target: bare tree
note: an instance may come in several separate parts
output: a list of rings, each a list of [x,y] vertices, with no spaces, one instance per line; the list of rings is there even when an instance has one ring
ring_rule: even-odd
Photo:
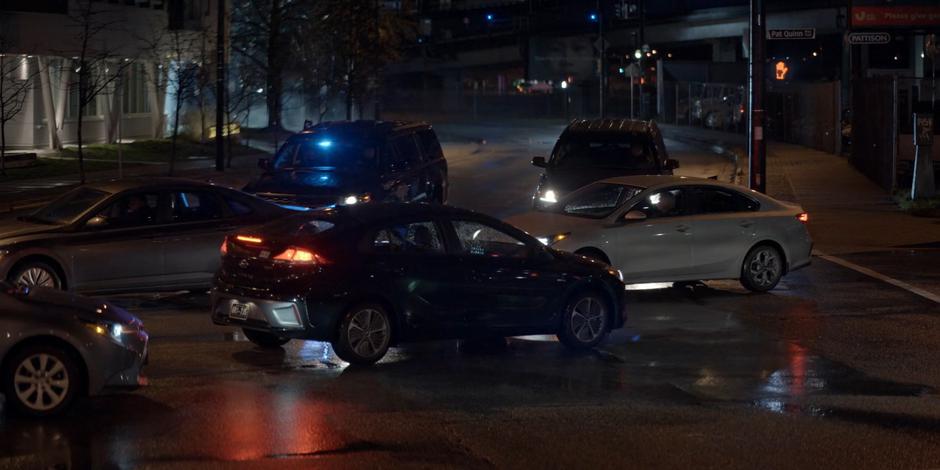
[[[68,85],[77,91],[76,95],[78,112],[77,121],[77,151],[79,162],[80,181],[83,185],[86,180],[83,149],[83,124],[86,108],[100,96],[112,90],[114,84],[124,73],[131,61],[121,59],[105,42],[102,36],[107,32],[117,30],[122,21],[114,15],[114,12],[103,8],[107,3],[91,0],[77,0],[71,18],[77,30],[78,54],[75,60],[76,65],[75,74],[76,80]]]
[[[0,175],[6,175],[6,125],[15,118],[22,111],[37,72],[30,70],[29,63],[27,57],[11,56],[7,53],[2,35],[0,37]]]

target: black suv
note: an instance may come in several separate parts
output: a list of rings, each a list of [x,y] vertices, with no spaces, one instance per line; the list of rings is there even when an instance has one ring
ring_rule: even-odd
[[[534,208],[550,208],[567,193],[593,182],[612,177],[630,175],[670,175],[679,166],[677,161],[669,158],[660,131],[654,121],[646,121],[622,119],[601,119],[597,120],[576,120],[570,123],[558,139],[548,161],[543,157],[534,157],[531,164],[545,169],[541,175],[533,198]]]
[[[303,131],[290,137],[271,159],[259,159],[259,165],[265,172],[246,187],[245,191],[281,204],[318,208],[375,201],[395,201],[404,202],[421,201],[445,203],[447,194],[447,165],[439,142],[431,126],[426,123],[363,121],[326,122],[314,125],[307,123]]]

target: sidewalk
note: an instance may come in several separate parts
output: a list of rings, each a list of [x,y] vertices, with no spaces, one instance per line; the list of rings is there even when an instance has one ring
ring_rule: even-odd
[[[65,191],[79,184],[79,178],[77,174],[52,178],[41,178],[22,180],[0,181],[0,213],[27,209],[41,205],[56,197]],[[176,163],[174,174],[178,177],[203,180],[238,188],[243,187],[255,172],[257,159],[268,155],[260,152],[256,154],[235,156],[232,160],[232,166],[221,173],[215,171],[215,162],[211,159],[184,160]],[[167,163],[131,166],[124,169],[123,178],[166,176],[169,168]],[[99,182],[117,179],[120,173],[116,170],[86,172],[86,183]]]
[[[846,158],[792,144],[769,142],[768,146],[767,169],[767,193],[774,197],[799,203],[810,215],[809,226],[818,251],[834,255],[839,254],[878,251],[895,248],[915,248],[940,243],[940,220],[913,216],[899,210],[891,195],[871,181],[850,165]],[[666,137],[714,150],[719,149],[737,154],[746,173],[745,157],[746,136],[702,129],[662,125]]]

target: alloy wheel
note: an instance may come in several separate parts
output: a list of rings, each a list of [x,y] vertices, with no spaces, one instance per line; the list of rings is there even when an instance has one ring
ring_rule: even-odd
[[[585,343],[589,343],[594,341],[605,333],[606,313],[604,305],[599,301],[591,297],[584,297],[576,303],[572,309],[571,316],[571,331],[578,340]]]
[[[767,287],[772,285],[778,280],[781,270],[780,259],[775,250],[769,247],[763,247],[753,254],[747,267],[749,276],[753,283],[760,287]]]
[[[25,406],[34,411],[46,411],[54,409],[61,404],[66,398],[70,389],[71,382],[66,365],[58,358],[53,355],[44,353],[38,353],[27,357],[17,367],[13,378],[14,390],[20,402]]]
[[[16,279],[16,284],[32,287],[37,287],[58,288],[58,281],[54,274],[42,267],[36,266],[32,266],[20,272]]]
[[[349,322],[347,329],[347,335],[350,348],[358,355],[362,357],[370,357],[385,349],[390,339],[388,322],[384,314],[374,309],[366,308],[355,313]]]

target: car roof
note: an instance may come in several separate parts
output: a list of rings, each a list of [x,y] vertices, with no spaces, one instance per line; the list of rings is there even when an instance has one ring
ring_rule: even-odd
[[[325,121],[306,128],[298,134],[293,135],[290,139],[307,139],[327,133],[340,136],[346,135],[365,140],[380,140],[393,133],[426,129],[431,129],[431,124],[421,121],[390,121],[368,120],[357,120],[355,121]]]
[[[101,182],[91,183],[86,184],[85,187],[112,193],[116,193],[129,190],[160,189],[171,186],[176,187],[182,186],[199,187],[215,187],[216,185],[191,179],[167,177],[133,177],[135,178],[118,179]]]
[[[619,184],[640,187],[646,189],[652,189],[669,186],[711,186],[729,189],[741,192],[748,193],[753,191],[741,186],[712,179],[672,175],[634,175],[632,176],[623,176],[608,178],[598,182],[604,183]]]
[[[655,124],[653,121],[647,121],[631,119],[577,119],[568,124],[565,130],[566,133],[603,134],[650,134]]]

